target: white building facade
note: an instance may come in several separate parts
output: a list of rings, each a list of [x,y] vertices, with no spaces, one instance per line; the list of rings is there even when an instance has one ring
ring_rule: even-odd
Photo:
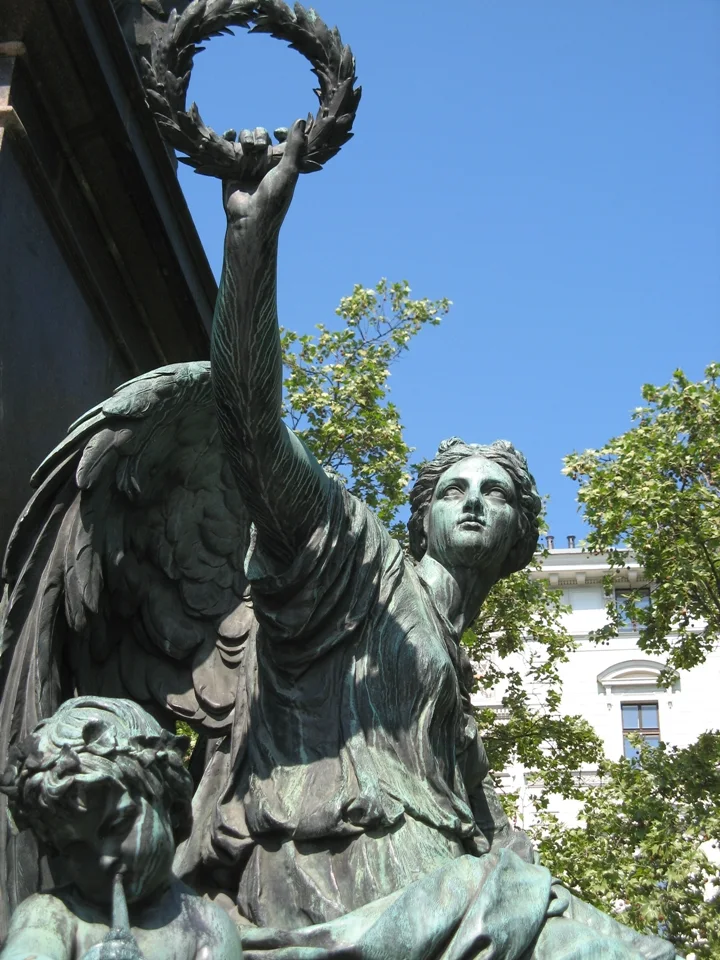
[[[565,626],[576,642],[576,649],[561,669],[563,688],[560,712],[566,715],[580,715],[590,723],[603,742],[606,756],[613,760],[635,753],[627,734],[639,734],[651,744],[663,741],[669,745],[682,747],[694,742],[703,731],[720,728],[720,648],[711,653],[703,664],[690,671],[681,671],[678,681],[668,690],[658,686],[658,678],[664,663],[648,656],[638,648],[638,625],[627,621],[617,636],[606,645],[599,645],[588,640],[589,633],[607,624],[604,578],[610,571],[606,561],[576,548],[552,549],[535,577],[549,581],[550,586],[562,590],[564,602],[573,609],[565,617]],[[540,788],[533,784],[533,775],[518,765],[502,772],[502,787],[520,794],[518,818],[521,825],[529,826],[533,816],[533,795]],[[621,604],[628,591],[632,591],[637,603],[650,594],[650,588],[639,565],[630,559],[624,571],[614,571],[614,599]],[[578,807],[575,802],[552,798],[549,808],[568,822],[574,822]],[[501,710],[502,689],[481,692],[476,698],[477,704]],[[597,770],[588,766],[579,772],[584,780],[591,783],[597,778]]]

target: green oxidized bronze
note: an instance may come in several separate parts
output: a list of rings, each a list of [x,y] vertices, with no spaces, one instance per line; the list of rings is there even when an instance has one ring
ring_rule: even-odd
[[[139,960],[143,958],[239,960],[242,955],[238,934],[223,909],[199,897],[171,873],[176,839],[186,836],[191,826],[192,779],[183,765],[184,739],[170,735],[140,707],[130,701],[86,697],[67,700],[50,719],[42,721],[30,736],[14,749],[0,788],[8,794],[15,825],[30,828],[62,862],[66,880],[47,893],[36,894],[23,901],[14,914],[2,960],[44,960],[69,957],[85,960]]]
[[[139,377],[80,420],[35,475],[39,493],[20,520],[6,560],[12,590],[6,620],[0,746],[21,737],[68,696],[68,690],[131,698],[170,724],[181,717],[197,728],[209,744],[193,802],[194,825],[173,863],[176,874],[228,909],[248,958],[402,958],[406,960],[641,958],[672,959],[675,950],[658,938],[641,936],[571,896],[535,861],[527,836],[512,829],[497,799],[469,703],[469,663],[458,640],[497,581],[528,564],[536,547],[540,501],[523,456],[504,440],[485,447],[449,439],[421,472],[411,494],[410,558],[370,511],[324,470],[281,419],[282,366],[275,296],[278,235],[300,172],[310,169],[308,127],[298,120],[278,148],[261,128],[227,140],[243,182],[225,180],[224,200],[228,221],[222,279],[214,320],[211,364],[176,365]],[[27,840],[15,840],[8,863],[25,865],[12,890],[27,889],[33,853]],[[336,123],[345,139],[350,125],[327,108],[324,138]],[[322,21],[298,12],[296,22],[322,35]],[[254,5],[266,18],[279,8],[275,0]],[[352,82],[337,95],[336,106],[351,96]],[[336,38],[342,64],[352,57]],[[183,16],[198,17],[197,0]]]

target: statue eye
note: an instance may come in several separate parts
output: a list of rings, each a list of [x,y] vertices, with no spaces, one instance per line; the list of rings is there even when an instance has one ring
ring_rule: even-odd
[[[122,834],[128,832],[134,819],[135,814],[135,810],[127,810],[121,814],[110,819],[103,824],[101,831],[101,835],[113,835]]]
[[[461,487],[457,484],[451,484],[443,490],[442,494],[442,498],[454,498],[460,496],[462,496],[464,492]]]
[[[488,491],[488,495],[502,500],[506,502],[510,499],[507,492],[504,488],[498,487],[494,487]]]

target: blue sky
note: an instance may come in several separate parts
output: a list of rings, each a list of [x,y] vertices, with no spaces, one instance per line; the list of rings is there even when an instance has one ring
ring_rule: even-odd
[[[371,286],[382,276],[410,281],[415,296],[450,297],[455,305],[441,327],[425,331],[394,370],[390,386],[418,460],[433,454],[439,441],[450,434],[480,442],[507,437],[525,452],[542,494],[550,494],[548,518],[558,546],[584,529],[576,511],[574,483],[560,475],[563,454],[597,445],[627,428],[643,382],[665,383],[678,366],[694,379],[720,352],[720,4],[715,0],[460,0],[454,5],[404,0],[318,0],[317,11],[329,24],[337,24],[356,56],[363,97],[351,141],[323,172],[301,178],[281,239],[279,285],[280,321],[302,332],[334,319],[334,308],[356,283]],[[213,41],[196,62],[190,90],[206,122],[217,129],[286,125],[316,107],[308,61],[273,39],[239,34]],[[181,170],[181,183],[213,268],[219,275],[224,224],[218,182]]]

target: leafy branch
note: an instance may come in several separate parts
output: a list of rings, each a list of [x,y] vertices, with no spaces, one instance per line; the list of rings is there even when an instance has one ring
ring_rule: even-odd
[[[716,482],[720,472],[720,363],[707,366],[704,380],[692,382],[678,369],[670,383],[663,386],[644,385],[642,393],[645,404],[633,413],[634,427],[601,448],[573,454],[565,460],[565,472],[579,483],[578,500],[592,529],[586,543],[593,552],[606,553],[611,567],[618,571],[627,564],[627,551],[631,550],[652,585],[652,603],[647,609],[634,608],[632,614],[639,624],[641,650],[668,658],[665,680],[670,681],[678,669],[688,669],[701,663],[720,638],[720,491]],[[597,639],[606,639],[617,626],[617,617],[608,603],[608,626],[595,634]]]
[[[285,366],[285,413],[292,425],[323,465],[342,475],[350,490],[374,509],[385,523],[392,525],[399,507],[405,503],[410,448],[404,441],[400,413],[389,397],[389,370],[425,326],[437,326],[450,307],[450,300],[413,299],[408,282],[390,283],[384,279],[371,289],[356,285],[351,295],[342,299],[335,313],[344,323],[338,330],[321,323],[316,326],[317,333],[301,335],[289,330],[282,330],[282,344]]]

